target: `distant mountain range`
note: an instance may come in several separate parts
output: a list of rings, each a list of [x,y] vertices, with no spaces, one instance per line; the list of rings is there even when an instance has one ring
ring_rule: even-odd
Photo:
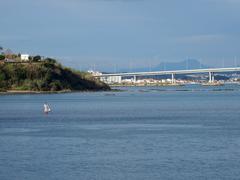
[[[197,60],[195,59],[187,59],[189,60],[185,60],[178,62],[163,62],[154,67],[149,68],[151,67],[134,68],[130,70],[128,69],[123,69],[118,72],[140,72],[157,71],[162,71],[167,70],[165,71],[172,70],[181,70],[192,69],[209,68],[209,66],[202,64]]]

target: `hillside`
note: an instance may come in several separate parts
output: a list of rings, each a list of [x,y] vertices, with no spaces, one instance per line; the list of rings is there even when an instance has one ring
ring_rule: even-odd
[[[57,91],[87,91],[110,90],[109,86],[97,80],[87,73],[83,72],[76,71],[69,68],[64,67],[53,59],[49,59],[44,61],[35,63],[0,63],[0,91],[11,91],[9,90],[18,91],[50,91],[54,92]]]

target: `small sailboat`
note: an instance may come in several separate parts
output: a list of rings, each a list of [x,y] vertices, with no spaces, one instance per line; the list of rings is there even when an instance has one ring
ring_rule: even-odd
[[[44,113],[47,114],[50,112],[51,112],[50,106],[46,103],[44,103]]]

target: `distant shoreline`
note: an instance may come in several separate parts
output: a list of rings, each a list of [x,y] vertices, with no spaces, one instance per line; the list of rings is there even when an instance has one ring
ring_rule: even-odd
[[[106,92],[106,90],[81,90],[83,91],[79,90],[70,90],[54,91],[31,91],[15,90],[7,90],[9,91],[4,91],[0,92],[0,95],[10,95],[27,94],[25,95],[30,94],[59,94],[68,93],[83,92],[81,93],[88,92],[99,92],[101,91]],[[113,90],[109,90],[110,92]]]
[[[11,90],[9,91],[4,91],[0,92],[0,95],[12,95],[17,94],[15,95],[22,94],[53,94],[68,93],[72,91],[23,91]]]

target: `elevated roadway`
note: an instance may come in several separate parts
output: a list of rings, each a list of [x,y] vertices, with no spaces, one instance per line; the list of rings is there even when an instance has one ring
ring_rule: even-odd
[[[142,76],[159,75],[168,75],[175,74],[173,75],[180,74],[194,74],[209,73],[216,73],[231,72],[235,72],[239,71],[240,73],[240,67],[234,67],[230,68],[216,68],[200,69],[186,70],[182,70],[164,71],[160,71],[144,72],[140,72],[122,73],[113,73],[109,74],[93,75],[96,77],[101,77],[118,76],[124,77],[129,76]]]
[[[175,80],[175,75],[180,74],[196,74],[209,73],[209,83],[213,83],[214,81],[214,73],[234,72],[240,72],[240,67],[233,67],[229,68],[215,68],[201,69],[183,70],[164,71],[160,71],[144,72],[140,72],[122,73],[118,73],[104,74],[94,75],[94,76],[103,80],[104,82],[104,79],[112,77],[117,77],[115,76],[122,77],[131,76],[133,77],[133,81],[136,82],[137,76],[145,76],[164,75],[171,75],[173,85],[176,81]]]

